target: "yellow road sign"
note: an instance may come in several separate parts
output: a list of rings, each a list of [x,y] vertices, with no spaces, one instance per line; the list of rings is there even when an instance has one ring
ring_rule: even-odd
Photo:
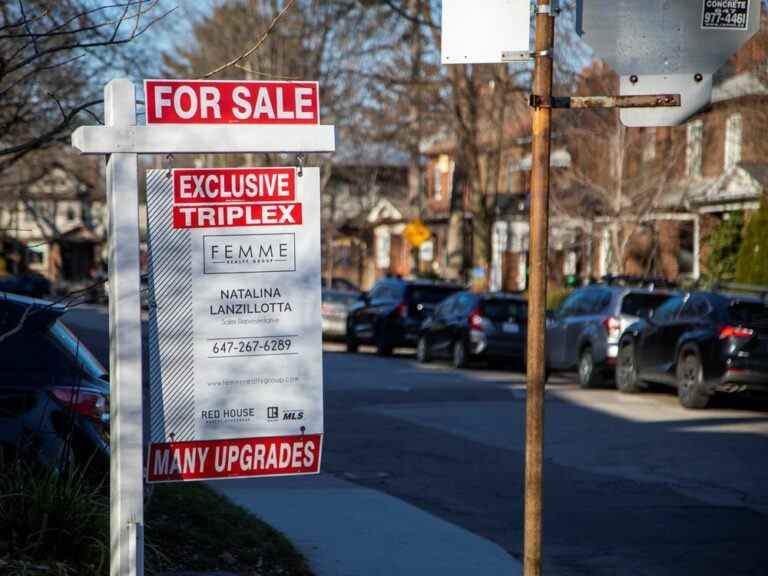
[[[430,239],[431,233],[429,229],[421,220],[417,219],[409,223],[405,228],[403,234],[407,241],[414,247],[418,247],[426,241]]]

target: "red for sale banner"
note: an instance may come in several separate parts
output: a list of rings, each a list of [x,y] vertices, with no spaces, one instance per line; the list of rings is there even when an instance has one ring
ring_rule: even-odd
[[[172,170],[174,199],[174,204],[200,204],[227,203],[294,202],[296,197],[296,168],[182,168]]]
[[[217,479],[225,478],[312,474],[319,473],[322,439],[322,434],[296,436],[268,437],[150,444],[147,468],[147,481],[154,482]]]
[[[146,120],[147,124],[301,124],[319,124],[319,105],[318,84],[313,82],[237,81],[179,80],[145,80],[146,110]]]

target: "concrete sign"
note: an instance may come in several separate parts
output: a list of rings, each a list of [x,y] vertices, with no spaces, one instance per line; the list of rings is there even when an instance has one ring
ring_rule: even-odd
[[[714,74],[720,66],[759,30],[761,2],[757,0],[577,0],[577,32],[620,76],[620,95],[681,94],[681,107],[621,109],[621,121],[628,126],[670,126],[682,123],[710,102]]]
[[[442,0],[442,28],[441,51],[443,64],[496,63],[519,61],[528,62],[530,58],[530,0]]]
[[[305,168],[301,177],[294,168],[197,169],[151,170],[147,177],[150,285],[149,345],[151,413],[147,479],[151,482],[318,473],[323,432],[319,175],[317,168]]]

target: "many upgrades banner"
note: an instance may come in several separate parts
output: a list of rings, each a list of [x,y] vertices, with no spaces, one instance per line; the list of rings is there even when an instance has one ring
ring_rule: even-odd
[[[316,168],[305,168],[301,177],[294,168],[195,169],[153,170],[147,173],[149,287],[150,444],[146,478],[151,482],[318,473],[323,433],[319,174]]]

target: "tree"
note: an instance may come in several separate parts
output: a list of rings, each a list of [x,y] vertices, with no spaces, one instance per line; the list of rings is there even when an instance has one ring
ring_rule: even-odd
[[[736,280],[742,283],[762,285],[768,285],[768,197],[764,194],[759,208],[749,219],[743,241],[739,250],[736,268]]]
[[[714,282],[727,282],[735,280],[739,254],[742,241],[743,219],[741,213],[735,212],[727,219],[722,220],[710,233],[705,239],[710,251],[706,261],[705,279]]]

